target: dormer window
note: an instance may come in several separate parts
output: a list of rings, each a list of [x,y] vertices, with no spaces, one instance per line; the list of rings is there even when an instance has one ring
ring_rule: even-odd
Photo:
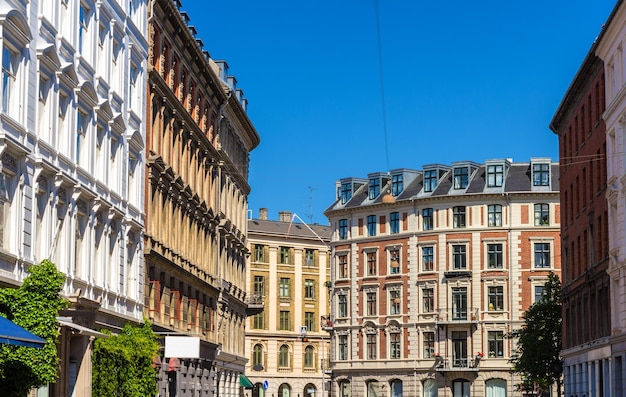
[[[453,187],[455,189],[463,189],[467,188],[468,183],[469,179],[469,169],[466,167],[462,167],[460,168],[455,168],[454,170]]]
[[[391,189],[391,193],[394,197],[397,196],[402,192],[403,188],[403,177],[402,173],[397,175],[393,175],[392,178]]]
[[[369,181],[369,191],[368,198],[371,200],[373,200],[380,195],[380,178],[370,178]]]
[[[428,171],[424,171],[424,192],[430,192],[434,191],[437,186],[438,178],[438,174],[437,170],[426,170]]]
[[[550,182],[550,163],[537,163],[532,165],[533,179],[533,186],[549,186]]]
[[[503,183],[504,169],[504,165],[487,165],[487,187],[502,187]]]
[[[342,183],[340,192],[342,205],[343,204],[344,204],[348,201],[349,201],[352,195],[352,184],[350,183]]]

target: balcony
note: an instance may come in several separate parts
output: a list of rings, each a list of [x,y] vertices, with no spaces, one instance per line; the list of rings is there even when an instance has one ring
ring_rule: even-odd
[[[247,316],[251,316],[255,315],[264,311],[264,303],[262,295],[253,295],[246,298],[246,306],[247,304],[246,313]]]
[[[332,332],[334,329],[334,323],[330,318],[329,316],[322,316],[321,319],[321,326],[322,330],[329,332]]]
[[[439,372],[465,371],[466,372],[478,372],[479,370],[478,365],[482,357],[477,355],[475,358],[457,358],[451,357],[451,358],[440,356],[436,356],[434,368]]]

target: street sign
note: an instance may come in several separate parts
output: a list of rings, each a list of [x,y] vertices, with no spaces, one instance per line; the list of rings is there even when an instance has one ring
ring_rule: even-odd
[[[263,383],[263,388],[266,392],[267,391],[269,387],[269,383],[268,380],[265,380]]]

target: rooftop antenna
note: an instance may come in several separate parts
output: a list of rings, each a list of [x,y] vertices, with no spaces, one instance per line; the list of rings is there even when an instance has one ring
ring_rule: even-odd
[[[313,191],[317,189],[316,188],[309,186],[308,188],[310,192],[309,195],[309,216],[308,214],[309,223],[313,223]]]

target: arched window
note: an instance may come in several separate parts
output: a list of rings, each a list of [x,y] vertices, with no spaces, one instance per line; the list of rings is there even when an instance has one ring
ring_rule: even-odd
[[[506,388],[507,382],[503,379],[490,379],[485,382],[486,386],[486,397],[506,397]]]
[[[303,396],[306,397],[315,397],[316,389],[314,385],[309,383],[309,384],[306,385],[303,392]]]
[[[438,390],[437,381],[433,378],[429,378],[423,381],[423,397],[437,397],[438,395]]]
[[[289,367],[289,347],[286,345],[282,345],[279,350],[279,367],[284,368]]]
[[[260,344],[255,344],[253,350],[253,354],[252,363],[253,367],[252,369],[256,371],[260,371],[263,370],[264,358],[263,350],[263,346]]]
[[[343,380],[338,383],[339,397],[350,397],[351,395],[351,386],[349,381],[347,380]]]
[[[378,397],[380,393],[379,389],[379,385],[377,381],[373,380],[370,380],[366,382],[367,390],[367,397]]]
[[[284,383],[282,384],[281,384],[278,390],[278,397],[290,397],[291,395],[291,388],[288,384]]]
[[[390,397],[402,397],[403,393],[402,394],[403,385],[401,380],[397,379],[390,381]]]
[[[304,361],[304,367],[309,368],[315,367],[314,366],[314,350],[313,346],[310,345],[305,348]]]

